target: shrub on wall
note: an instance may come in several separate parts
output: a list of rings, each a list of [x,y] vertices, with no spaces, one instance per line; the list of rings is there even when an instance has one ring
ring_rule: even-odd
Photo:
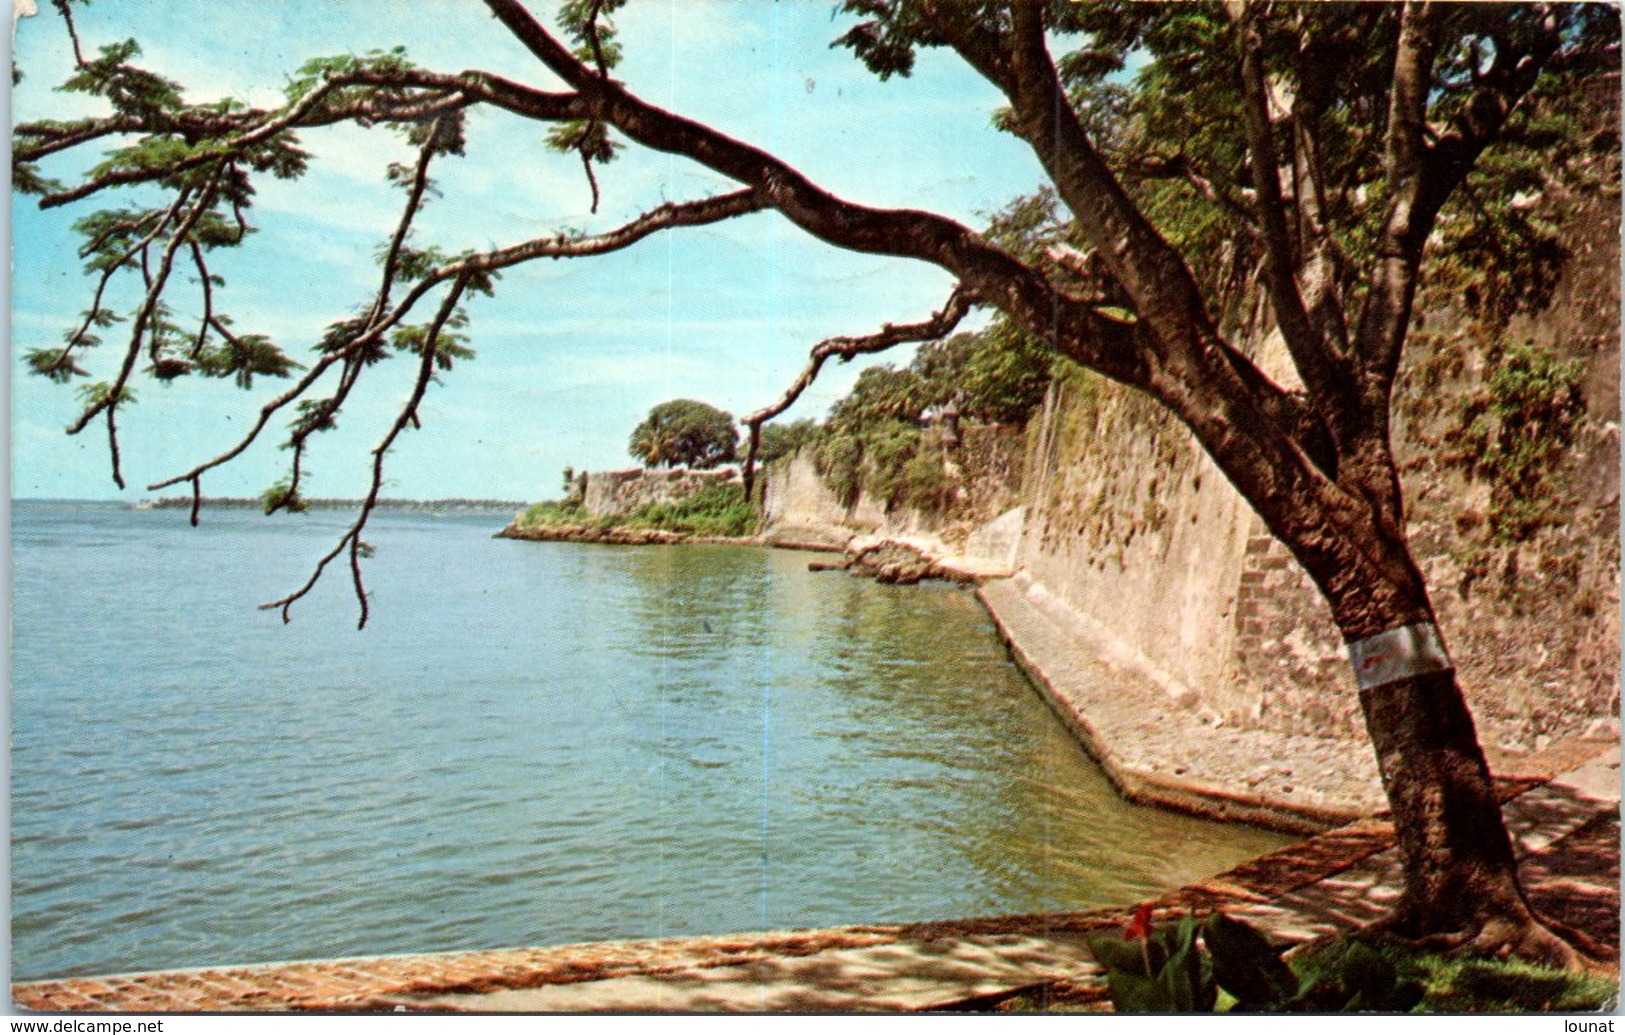
[[[1571,448],[1586,411],[1581,388],[1585,363],[1578,359],[1564,360],[1534,343],[1515,343],[1500,350],[1492,373],[1479,388],[1459,401],[1455,425],[1448,437],[1453,448],[1448,456],[1491,484],[1488,524],[1491,540],[1501,545],[1524,541],[1546,526],[1561,521],[1563,501],[1552,483],[1552,475]]]

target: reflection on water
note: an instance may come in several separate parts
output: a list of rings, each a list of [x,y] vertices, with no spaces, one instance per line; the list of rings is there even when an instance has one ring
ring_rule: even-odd
[[[346,585],[334,578],[285,626],[252,606],[302,581],[306,565],[341,531],[341,514],[269,522],[244,512],[208,513],[197,531],[178,513],[21,504],[14,509],[13,878],[14,976],[925,919],[1113,904],[1203,876],[1282,842],[1276,835],[1132,807],[1120,800],[1010,664],[973,596],[948,586],[886,587],[838,573],[808,574],[805,555],[734,547],[626,548],[491,541],[492,518],[384,514],[374,535],[374,623],[358,634]]]

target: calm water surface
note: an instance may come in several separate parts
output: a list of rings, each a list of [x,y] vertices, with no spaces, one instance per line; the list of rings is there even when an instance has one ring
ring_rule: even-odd
[[[184,513],[56,504],[14,506],[12,874],[14,977],[939,918],[1115,904],[1212,873],[1284,839],[1123,804],[1009,662],[973,596],[943,585],[901,588],[806,569],[807,555],[733,547],[628,548],[492,541],[503,516],[380,515],[370,533],[373,622],[359,633],[345,580],[332,576],[286,625],[254,606],[296,587],[345,526],[339,513],[267,520],[246,511],[206,511],[201,529],[187,528]]]

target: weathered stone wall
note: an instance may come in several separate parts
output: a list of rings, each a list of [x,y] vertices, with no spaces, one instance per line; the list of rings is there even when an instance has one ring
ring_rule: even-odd
[[[583,508],[593,517],[619,516],[650,503],[671,503],[681,500],[710,485],[740,482],[740,473],[737,468],[728,467],[709,471],[691,471],[681,468],[663,470],[638,468],[629,470],[585,473]]]
[[[765,474],[764,505],[769,543],[839,548],[858,535],[928,536],[956,548],[964,545],[979,528],[1021,503],[1023,432],[1020,427],[968,424],[961,429],[961,443],[949,452],[949,461],[955,467],[961,487],[952,507],[945,514],[900,507],[891,510],[865,492],[848,508],[823,483],[810,456],[803,452],[771,464]],[[993,549],[1008,549],[1008,536],[988,541]]]
[[[1395,390],[1392,436],[1408,507],[1408,534],[1483,738],[1490,751],[1531,751],[1565,734],[1617,730],[1620,668],[1619,194],[1617,160],[1612,167],[1558,171],[1540,195],[1518,200],[1534,217],[1558,223],[1567,257],[1549,305],[1498,330],[1466,313],[1462,289],[1443,276],[1418,298],[1416,322]],[[1176,702],[1229,725],[1363,739],[1363,722],[1341,639],[1317,590],[1183,427],[1146,397],[1081,371],[1057,381],[1026,433],[1025,449],[993,448],[974,464],[982,488],[967,494],[947,517],[889,514],[865,500],[847,512],[822,487],[810,463],[798,461],[784,481],[791,499],[769,515],[793,516],[800,526],[905,533],[927,526],[987,552],[1008,554],[1034,584],[1112,639],[1111,650],[1156,680]],[[1496,371],[1522,343],[1579,368],[1583,415],[1565,428],[1542,429],[1559,447],[1520,492],[1547,506],[1542,520],[1514,535],[1496,531],[1496,506],[1507,506],[1506,481],[1483,467],[1468,429]],[[1290,363],[1257,298],[1225,322],[1259,365],[1287,387],[1297,387]],[[1618,123],[1616,79],[1582,102],[1609,134]],[[1009,465],[1022,456],[1019,490]],[[1583,190],[1564,187],[1591,176]]]
[[[1058,601],[1095,622],[1123,656],[1132,658],[1176,699],[1215,708],[1228,690],[1224,661],[1231,652],[1230,615],[1250,513],[1184,429],[1165,417],[1150,400],[1082,372],[1053,386],[1039,418],[1030,425],[1026,470],[1026,523],[1017,563]]]
[[[1449,287],[1423,295],[1395,393],[1393,439],[1407,502],[1409,539],[1429,585],[1444,636],[1490,749],[1533,750],[1548,740],[1617,722],[1619,690],[1619,198],[1612,190],[1570,197],[1557,182],[1532,203],[1535,216],[1560,221],[1568,256],[1550,305],[1500,331],[1473,320]],[[1176,697],[1187,688],[1227,723],[1336,736],[1362,736],[1363,725],[1339,634],[1313,584],[1174,420],[1137,394],[1083,373],[1057,385],[1031,430],[1026,479],[1027,522],[1019,563],[1050,592],[1118,637]],[[1550,505],[1546,519],[1516,535],[1494,532],[1496,478],[1475,456],[1470,400],[1484,398],[1494,372],[1522,342],[1580,367],[1584,414],[1567,429],[1542,429],[1559,447],[1524,493]],[[1255,360],[1280,380],[1292,376],[1277,335],[1258,343]]]

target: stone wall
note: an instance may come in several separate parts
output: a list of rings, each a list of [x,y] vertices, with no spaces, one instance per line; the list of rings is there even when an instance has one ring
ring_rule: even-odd
[[[1026,522],[1017,564],[1057,599],[1095,624],[1175,699],[1221,713],[1246,709],[1229,673],[1235,638],[1235,591],[1241,576],[1252,513],[1190,436],[1147,398],[1082,372],[1053,386],[1039,419],[1030,426],[1026,478]]]
[[[984,533],[985,525],[1021,504],[1023,429],[1013,426],[967,424],[961,428],[960,444],[949,451],[949,461],[960,485],[954,503],[945,514],[903,507],[889,508],[864,492],[848,507],[822,482],[812,458],[804,451],[770,464],[764,474],[764,509],[769,543],[840,549],[856,536],[878,535],[915,537],[936,540],[955,552],[965,548],[979,531],[983,533],[975,542],[995,552],[1011,553],[1013,533],[1006,524]]]
[[[1428,582],[1440,625],[1489,751],[1524,752],[1575,732],[1617,736],[1620,674],[1619,229],[1618,169],[1592,170],[1605,186],[1567,195],[1560,178],[1531,201],[1532,215],[1558,223],[1568,255],[1549,306],[1498,330],[1474,320],[1447,279],[1422,295],[1394,395],[1393,440],[1407,503],[1409,541]],[[1363,740],[1363,722],[1341,639],[1317,590],[1183,427],[1148,399],[1080,370],[1056,382],[1018,448],[991,446],[967,470],[974,486],[946,517],[886,513],[866,500],[844,509],[821,486],[810,462],[799,460],[769,485],[770,520],[840,534],[930,532],[1011,559],[1032,583],[1111,639],[1111,651],[1160,683],[1174,701],[1229,725]],[[1559,447],[1519,492],[1546,507],[1544,519],[1512,536],[1495,530],[1497,507],[1507,505],[1506,482],[1475,455],[1470,401],[1491,390],[1493,374],[1523,342],[1579,369],[1583,414],[1552,436]],[[1256,299],[1249,311],[1230,314],[1236,342],[1249,343],[1256,362],[1289,388],[1295,383],[1285,349]],[[1617,82],[1592,108],[1617,115]]]
[[[594,517],[620,516],[647,504],[677,502],[710,485],[736,483],[740,482],[740,472],[734,466],[715,470],[691,471],[681,468],[666,470],[636,468],[618,471],[584,473],[585,484],[582,494],[583,505],[588,514]]]
[[[1424,292],[1394,394],[1393,440],[1408,508],[1408,534],[1487,747],[1519,753],[1579,731],[1617,729],[1620,648],[1619,205],[1617,190],[1569,196],[1558,181],[1531,202],[1534,216],[1559,223],[1568,256],[1549,306],[1500,330],[1474,320],[1451,287]],[[1363,736],[1363,724],[1339,633],[1314,585],[1174,420],[1137,394],[1082,372],[1057,384],[1031,428],[1025,481],[1026,527],[1017,563],[1067,605],[1102,626],[1176,697],[1193,690],[1199,706],[1231,724],[1334,736]],[[1489,397],[1494,373],[1526,342],[1559,362],[1577,364],[1584,412],[1568,427],[1541,431],[1558,447],[1511,499],[1503,476],[1484,469],[1471,401]],[[1277,335],[1247,335],[1260,366],[1290,385],[1291,369]],[[1514,534],[1496,530],[1496,508],[1533,503],[1545,507],[1545,517]],[[1262,327],[1267,315],[1256,311],[1242,319]]]

